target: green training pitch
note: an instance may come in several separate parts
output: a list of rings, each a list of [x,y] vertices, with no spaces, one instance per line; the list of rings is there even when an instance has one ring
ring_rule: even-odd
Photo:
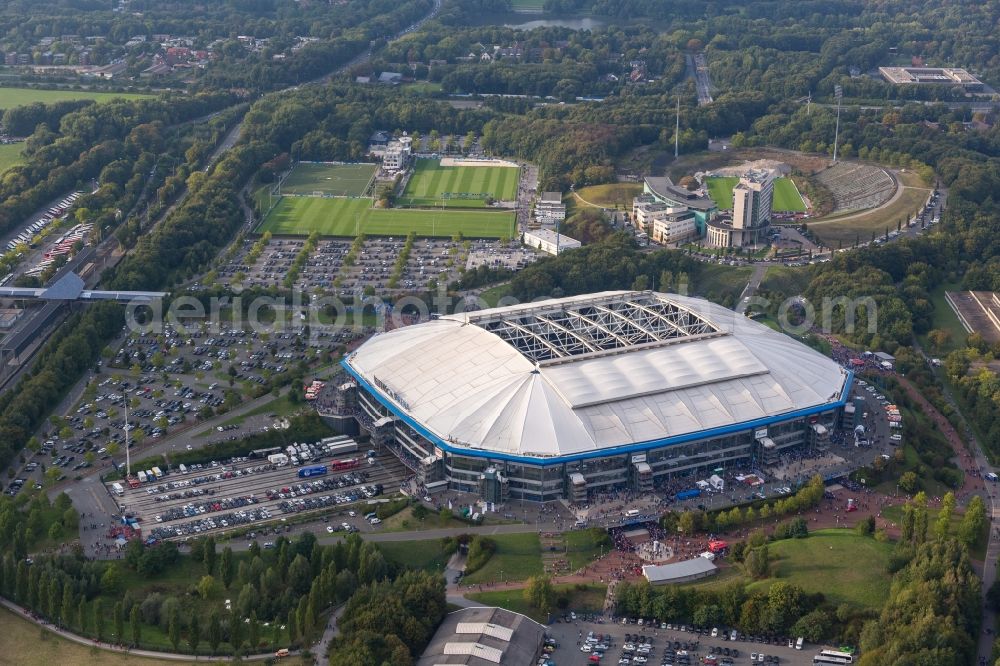
[[[796,187],[790,179],[782,177],[775,180],[774,185],[774,193],[773,210],[787,212],[806,212],[806,207]],[[710,198],[723,210],[731,210],[733,206],[733,189],[740,179],[736,177],[711,177],[706,179],[707,186]]]
[[[427,207],[455,207],[470,208],[485,207],[485,198],[508,201],[516,199],[519,173],[519,169],[512,167],[484,166],[441,166],[439,159],[417,159],[413,172],[399,201],[400,206]]]
[[[366,198],[283,197],[258,228],[259,232],[269,231],[277,235],[307,235],[314,231],[323,236],[353,237],[359,234],[399,236],[413,232],[420,236],[450,237],[460,232],[467,237],[491,238],[514,237],[514,212],[466,210],[379,209],[371,207],[371,200]]]
[[[333,164],[309,162],[301,162],[296,164],[281,185],[281,194],[294,194],[311,195],[319,191],[325,195],[355,197],[360,197],[367,193],[377,169],[377,165],[369,163],[345,164]]]
[[[85,99],[99,102],[106,102],[116,99],[124,99],[129,100],[154,98],[153,95],[129,93],[113,93],[90,91],[60,90],[41,90],[21,88],[5,88],[0,88],[0,110],[26,105],[38,102],[45,103],[52,103],[61,101]]]

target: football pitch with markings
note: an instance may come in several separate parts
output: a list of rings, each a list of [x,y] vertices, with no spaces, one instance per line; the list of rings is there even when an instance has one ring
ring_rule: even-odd
[[[440,160],[423,158],[416,161],[413,173],[398,203],[404,206],[453,207],[476,208],[485,207],[487,198],[506,201],[515,200],[517,193],[519,170],[515,167],[493,166],[441,166]]]
[[[793,182],[789,178],[781,177],[774,180],[773,210],[787,212],[806,212],[806,207],[801,196]],[[733,210],[733,188],[740,182],[738,177],[708,177],[706,181],[709,195],[721,210]]]
[[[314,231],[323,236],[353,237],[361,233],[370,235],[401,236],[413,232],[420,236],[450,237],[460,232],[467,238],[510,238],[514,236],[515,213],[511,211],[418,209],[389,209],[373,208],[369,198],[282,197],[258,228],[258,232],[268,231],[276,235],[307,235]]]
[[[356,197],[363,196],[368,190],[378,166],[370,163],[338,164],[307,162],[301,162],[296,164],[281,184],[281,194],[313,195],[317,193],[324,195]]]

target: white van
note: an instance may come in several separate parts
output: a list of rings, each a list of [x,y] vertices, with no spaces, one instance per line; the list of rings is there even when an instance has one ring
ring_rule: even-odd
[[[640,515],[640,511],[637,509],[631,509],[627,511],[625,515],[629,518],[636,517]]]
[[[804,638],[802,637],[798,637],[798,638],[795,645],[795,649],[799,650],[803,650]]]

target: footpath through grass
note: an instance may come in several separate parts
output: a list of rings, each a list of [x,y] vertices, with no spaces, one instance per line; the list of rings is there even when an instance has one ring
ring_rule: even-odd
[[[194,661],[158,659],[128,656],[78,644],[55,635],[18,616],[7,609],[0,609],[0,663],[21,666],[50,666],[54,664],[76,665],[97,664],[104,666],[157,666],[194,664]],[[300,660],[296,659],[290,663],[299,664]]]

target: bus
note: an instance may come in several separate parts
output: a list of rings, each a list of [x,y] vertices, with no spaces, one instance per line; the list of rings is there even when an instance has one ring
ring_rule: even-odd
[[[334,461],[330,463],[330,469],[334,471],[342,471],[357,468],[360,464],[360,459],[346,459],[344,460]]]
[[[853,655],[847,652],[823,649],[813,659],[813,664],[851,664],[854,660]]]
[[[303,467],[298,470],[298,477],[301,478],[309,478],[308,477],[325,475],[327,472],[327,467],[324,465],[312,465],[314,466]]]

